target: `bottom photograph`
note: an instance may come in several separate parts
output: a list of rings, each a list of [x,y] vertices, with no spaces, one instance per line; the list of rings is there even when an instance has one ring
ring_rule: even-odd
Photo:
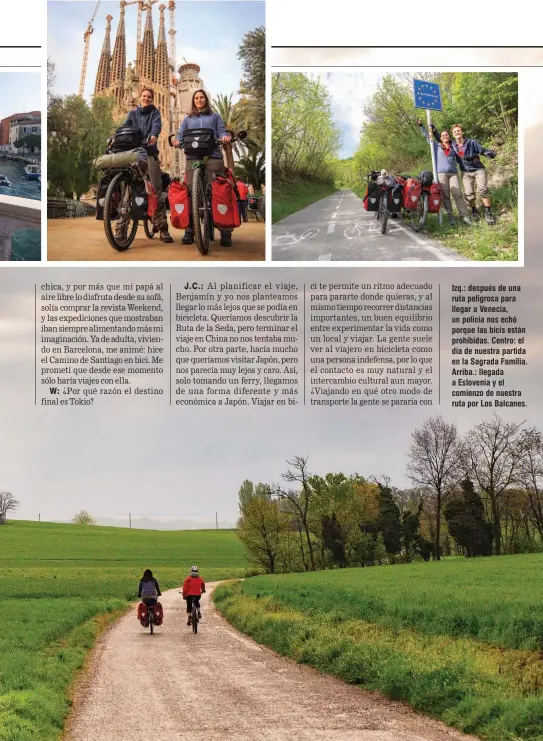
[[[347,415],[335,415],[319,426],[300,413],[276,436],[277,417],[240,444],[247,418],[213,419],[214,466],[209,466],[209,420],[205,414],[184,414],[190,437],[179,433],[170,419],[141,437],[139,419],[110,420],[108,437],[97,417],[86,417],[87,446],[79,445],[72,426],[58,426],[53,443],[66,454],[62,465],[52,467],[43,437],[36,473],[6,464],[2,473],[15,487],[0,494],[0,537],[3,564],[4,622],[0,638],[0,738],[21,741],[136,741],[148,727],[160,741],[283,739],[382,741],[540,740],[543,707],[542,616],[543,579],[541,474],[543,455],[538,429],[495,415],[469,427],[443,417],[415,415],[391,428],[386,447],[376,441],[372,421],[365,431]],[[28,454],[42,433],[38,425],[24,444]],[[15,460],[17,444],[6,444],[6,460]],[[311,455],[299,450],[301,438]],[[492,479],[488,461],[496,462]]]

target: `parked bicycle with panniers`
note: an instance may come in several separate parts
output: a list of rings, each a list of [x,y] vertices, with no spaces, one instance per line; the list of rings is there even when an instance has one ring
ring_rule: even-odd
[[[103,173],[98,186],[96,210],[96,220],[103,220],[106,237],[111,246],[118,251],[128,250],[135,238],[139,223],[142,222],[147,238],[152,239],[157,231],[153,225],[153,221],[158,204],[158,197],[148,176],[148,154],[145,148],[149,145],[148,137],[144,138],[140,130],[129,126],[123,126],[118,129],[114,136],[108,141],[106,152],[94,161],[94,166]]]
[[[441,191],[438,183],[434,183],[432,171],[421,171],[418,177],[414,177],[406,176],[405,181],[403,201],[405,209],[410,212],[411,226],[415,232],[419,232],[425,224],[428,213],[439,213],[441,206]]]
[[[198,251],[204,255],[208,253],[210,242],[214,240],[214,228],[230,231],[240,226],[241,222],[237,202],[239,195],[233,173],[227,167],[221,172],[213,173],[211,179],[205,165],[218,146],[223,143],[221,139],[216,139],[213,129],[186,129],[181,140],[172,134],[168,138],[169,146],[182,147],[187,157],[187,166],[192,168],[192,187],[188,187],[186,173],[184,183],[177,178],[172,183],[168,191],[172,226],[179,229],[192,229]],[[231,139],[241,141],[247,137],[247,131],[240,131]]]
[[[368,211],[375,212],[376,219],[380,221],[382,235],[386,233],[389,217],[393,214],[397,214],[401,212],[401,187],[396,177],[388,173],[384,169],[380,171],[370,171],[367,176],[368,184],[364,200],[364,208]]]

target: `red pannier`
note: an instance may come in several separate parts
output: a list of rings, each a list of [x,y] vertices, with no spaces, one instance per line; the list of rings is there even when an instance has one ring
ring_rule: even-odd
[[[158,204],[158,200],[157,195],[149,179],[145,178],[145,187],[147,196],[148,204],[147,214],[151,219],[155,216]]]
[[[429,189],[428,208],[428,213],[438,213],[440,209],[442,199],[440,187],[438,183],[432,183]]]
[[[138,605],[137,615],[140,622],[144,627],[148,627],[148,608],[144,602],[140,602]],[[163,605],[158,601],[154,607],[155,621],[154,621],[156,625],[161,625],[163,621]]]
[[[405,209],[412,210],[417,209],[421,193],[421,182],[416,178],[409,178],[406,182],[403,191],[403,203]]]
[[[189,227],[190,219],[191,201],[188,189],[185,183],[182,183],[177,179],[170,184],[168,191],[168,199],[170,207],[170,217],[173,228],[180,229],[186,229]]]
[[[240,226],[241,222],[237,202],[237,196],[234,177],[230,170],[226,170],[224,174],[216,174],[212,182],[212,212],[214,224],[218,229],[232,229]]]
[[[161,625],[163,621],[163,608],[161,603],[157,602],[154,608],[155,616],[155,624],[157,625]]]
[[[138,620],[144,625],[147,621],[147,607],[144,602],[140,602],[138,605],[137,616],[138,616]]]

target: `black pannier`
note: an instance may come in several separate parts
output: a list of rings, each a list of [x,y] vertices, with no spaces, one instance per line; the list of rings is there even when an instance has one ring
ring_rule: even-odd
[[[132,216],[135,221],[142,221],[146,218],[148,211],[148,198],[144,180],[138,180],[133,182],[132,187]]]
[[[376,182],[370,182],[368,185],[366,194],[363,201],[365,209],[368,211],[378,211],[379,207],[379,203],[381,191],[380,187],[378,186]]]
[[[394,186],[389,190],[389,205],[388,210],[392,213],[400,213],[402,208],[403,186],[400,182],[396,182]]]
[[[138,148],[142,146],[143,138],[143,132],[137,127],[129,125],[119,127],[113,136],[113,140],[111,145],[111,149],[114,153],[126,151]]]
[[[190,129],[185,131],[183,135],[183,146],[186,157],[191,160],[196,160],[205,157],[210,157],[214,152],[216,148],[215,139],[215,135],[213,129],[207,129],[202,128],[198,129]]]
[[[98,185],[96,200],[96,220],[103,220],[105,200],[106,195],[109,185],[115,174],[116,173],[106,173],[106,176],[102,177]],[[115,220],[118,216],[117,210],[115,207],[112,212],[111,218]],[[118,201],[118,193],[113,193],[113,202],[115,206],[116,198]]]

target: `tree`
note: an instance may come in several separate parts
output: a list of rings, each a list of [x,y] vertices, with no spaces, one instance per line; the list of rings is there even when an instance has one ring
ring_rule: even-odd
[[[245,509],[248,505],[254,496],[255,492],[254,484],[249,480],[245,480],[242,484],[238,492],[239,507],[240,515],[243,516]]]
[[[423,425],[412,433],[412,442],[408,453],[409,461],[407,469],[409,478],[416,484],[426,487],[430,487],[435,499],[435,527],[434,558],[439,561],[441,554],[441,545],[440,541],[442,508],[445,496],[457,482],[462,472],[462,448],[456,426],[445,422],[441,416],[426,419]]]
[[[238,524],[238,536],[245,546],[250,555],[270,573],[276,573],[276,565],[281,546],[282,539],[289,529],[289,516],[282,512],[277,501],[261,496],[254,496],[244,508],[244,513]]]
[[[278,486],[273,493],[279,498],[288,502],[299,519],[300,527],[304,530],[309,557],[311,571],[316,569],[314,552],[310,529],[309,518],[309,510],[311,502],[312,493],[312,489],[309,482],[310,476],[307,469],[308,458],[296,456],[291,460],[287,460],[287,464],[294,470],[289,469],[286,473],[282,475],[283,479],[290,483],[297,483],[301,485],[301,491],[286,490]]]
[[[8,512],[13,511],[18,507],[20,503],[11,493],[7,492],[0,492],[0,525],[5,524],[7,520],[7,516]]]
[[[541,434],[535,431],[531,431],[526,434],[526,454],[523,459],[521,464],[520,477],[525,489],[532,521],[539,534],[541,540],[543,541],[543,442]]]
[[[239,104],[239,120],[249,132],[250,139],[257,142],[259,150],[263,152],[265,147],[265,86],[266,76],[265,53],[265,28],[261,26],[251,31],[246,33],[239,48],[238,57],[242,62],[243,77],[240,87],[242,98]]]
[[[464,550],[468,557],[481,556],[488,556],[492,554],[492,526],[486,520],[483,503],[471,480],[467,478],[461,482],[461,497],[450,500],[445,504],[444,513],[450,534]]]
[[[379,498],[379,514],[377,522],[379,532],[383,538],[384,545],[388,554],[392,557],[401,551],[402,525],[399,508],[395,502],[390,487],[379,484],[380,489]]]
[[[95,520],[90,513],[85,510],[81,510],[73,516],[72,523],[79,525],[97,525]]]
[[[513,486],[522,476],[522,465],[529,447],[529,441],[523,429],[524,422],[518,423],[506,422],[495,414],[493,420],[481,423],[468,433],[464,450],[464,466],[469,476],[489,498],[492,515],[493,536],[495,553],[500,556],[502,543],[501,521],[502,509],[507,489]]]
[[[16,141],[15,141],[14,145],[16,149],[22,148],[23,150],[28,149],[30,153],[41,146],[41,135],[37,134],[30,134]]]

